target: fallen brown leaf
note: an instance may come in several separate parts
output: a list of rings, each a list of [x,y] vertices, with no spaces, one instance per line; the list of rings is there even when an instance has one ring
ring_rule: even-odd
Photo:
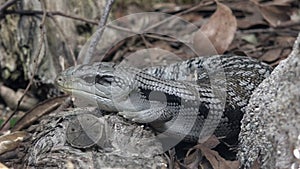
[[[287,8],[283,6],[269,5],[262,5],[258,4],[258,6],[263,17],[272,27],[280,26],[279,25],[290,20],[290,16],[288,14],[287,10],[284,10]]]
[[[280,56],[282,52],[282,48],[281,48],[277,47],[279,48],[269,50],[265,53],[263,55],[260,59],[267,62],[273,62],[277,60],[279,57],[280,59]]]
[[[59,96],[61,97],[57,97],[49,99],[39,104],[28,112],[18,121],[12,129],[12,131],[17,131],[22,129],[33,123],[36,120],[42,116],[54,110],[60,105],[62,104],[62,102],[69,96]]]
[[[204,44],[200,41],[202,41],[202,37],[201,35],[203,34],[208,37],[208,38],[215,48],[218,53],[221,54],[225,52],[228,48],[234,37],[237,27],[237,22],[235,17],[232,13],[231,9],[225,5],[219,2],[217,2],[217,9],[214,14],[210,17],[209,21],[204,25],[201,28],[196,34],[194,38],[194,42],[195,48],[197,52],[200,51],[205,50],[205,46],[200,46]],[[196,36],[199,35],[201,36]]]
[[[293,1],[296,1],[294,0],[271,0],[273,1],[269,1],[264,4],[269,5],[284,6],[290,6]]]
[[[203,159],[201,153],[197,148],[195,151],[187,155],[184,159],[184,163],[187,167],[191,169],[198,168],[198,167],[202,160]]]
[[[216,146],[220,144],[220,142],[218,138],[214,135],[211,136],[202,143],[202,144],[204,144],[206,147],[211,149],[216,147]],[[198,141],[198,143],[201,143],[201,142]]]
[[[18,101],[22,96],[24,93],[24,91],[23,90],[19,90],[16,92],[8,87],[4,86],[5,85],[0,85],[0,95],[8,106],[9,107],[13,109],[17,108]],[[19,107],[18,108],[21,110],[27,110],[31,108],[36,104],[37,104],[38,100],[27,93],[26,94],[21,103]]]
[[[237,161],[228,161],[226,160],[218,154],[219,153],[205,146],[203,145],[205,144],[198,144],[196,147],[201,150],[202,153],[210,163],[213,167],[213,169],[238,169],[239,167],[239,162]]]
[[[257,159],[254,161],[253,167],[252,165],[251,169],[260,169],[261,165],[259,163]]]
[[[18,146],[20,141],[21,141],[27,136],[27,132],[21,131],[17,131],[6,135],[1,136],[0,139],[0,154],[2,154],[9,151],[13,150]]]
[[[1,163],[0,164],[0,168],[3,169],[8,169],[8,167]]]
[[[276,37],[275,41],[276,45],[278,45],[284,47],[292,47],[294,42],[296,39],[295,37],[289,36],[279,36],[277,37]]]
[[[242,18],[238,18],[237,21],[238,28],[240,28],[244,29],[258,25],[267,25],[267,22],[265,22],[260,12],[259,8],[250,1],[246,2],[243,2],[240,4],[238,9],[244,12],[245,13],[250,13],[244,16],[246,17]]]

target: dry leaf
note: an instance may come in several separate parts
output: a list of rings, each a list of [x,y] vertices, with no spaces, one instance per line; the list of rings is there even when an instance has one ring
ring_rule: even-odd
[[[288,57],[288,56],[291,52],[292,51],[291,48],[287,48],[283,50],[281,54],[281,58],[284,59]]]
[[[291,36],[278,36],[277,38],[276,36],[275,43],[276,45],[284,47],[292,47],[296,38]]]
[[[201,144],[203,144],[207,147],[211,149],[216,147],[216,146],[220,144],[220,142],[218,138],[214,135],[213,135],[209,137],[206,141]]]
[[[42,116],[54,110],[60,105],[61,105],[63,101],[68,97],[66,96],[61,96],[59,97],[51,98],[39,104],[28,112],[18,121],[12,129],[14,131],[20,130],[26,127],[31,124],[36,120]]]
[[[192,169],[194,168],[198,168],[199,164],[201,163],[202,157],[201,153],[197,148],[195,151],[187,155],[184,159],[184,163],[187,167]]]
[[[202,34],[206,35],[213,45],[218,53],[221,54],[225,52],[228,48],[234,37],[237,27],[237,22],[235,17],[232,13],[231,9],[229,8],[225,5],[221,3],[217,2],[217,8],[216,12],[212,15],[207,23],[201,27],[200,31],[200,35]],[[206,49],[201,46],[198,45],[201,44],[202,36],[197,37],[198,31],[194,38],[194,43],[196,51],[200,51],[204,49]]]
[[[244,29],[249,28],[253,26],[260,25],[267,25],[267,24],[263,19],[259,13],[254,13],[253,15],[247,16],[245,18],[237,20],[238,26],[238,28]]]
[[[274,0],[272,1],[267,2],[264,4],[269,5],[284,6],[290,6],[291,4],[292,3],[296,0]]]
[[[3,169],[10,169],[8,167],[1,163],[0,164],[0,168]]]
[[[271,62],[276,61],[279,57],[280,59],[280,56],[282,52],[282,48],[279,48],[279,47],[275,49],[272,49],[266,52],[260,59],[267,62]]]
[[[245,4],[238,9],[244,11],[243,9],[247,9],[250,11],[246,11],[244,12],[250,14],[245,15],[245,18],[241,18],[237,19],[237,24],[239,29],[240,28],[244,29],[258,25],[266,25],[268,24],[264,21],[262,16],[261,16],[259,8],[255,5],[253,5],[253,2],[246,2],[248,3],[243,2],[243,4]]]
[[[275,27],[281,24],[282,23],[290,20],[290,16],[288,15],[286,10],[280,9],[282,8],[278,6],[266,5],[259,5],[259,9],[260,9],[262,15],[267,22],[273,27]]]
[[[261,165],[259,163],[257,159],[254,161],[254,163],[251,168],[252,169],[260,169],[261,167]]]
[[[27,135],[27,132],[22,131],[18,131],[16,132],[1,136],[0,139],[0,154],[2,154],[8,151],[14,150],[19,144],[19,142],[23,140]]]
[[[256,34],[250,34],[248,35],[244,35],[240,38],[248,42],[249,43],[254,44],[258,44],[258,41],[256,36],[254,35]]]
[[[17,107],[18,101],[22,96],[24,93],[24,91],[23,90],[19,90],[16,92],[13,90],[3,85],[0,85],[0,95],[8,106],[13,109],[14,109]],[[27,93],[26,93],[19,107],[20,110],[27,110],[31,108],[36,104],[37,104],[38,100]]]
[[[198,148],[200,149],[202,153],[210,163],[213,167],[213,169],[238,169],[239,167],[239,162],[237,161],[228,161],[226,160],[218,154],[219,153],[215,151],[210,149],[202,144],[198,144],[197,147]]]

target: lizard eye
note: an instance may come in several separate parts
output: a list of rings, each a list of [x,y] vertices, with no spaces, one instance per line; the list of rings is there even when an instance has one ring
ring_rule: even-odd
[[[95,83],[98,84],[107,85],[111,85],[111,84],[113,80],[113,76],[106,75],[100,76],[101,75],[96,75],[95,79]]]

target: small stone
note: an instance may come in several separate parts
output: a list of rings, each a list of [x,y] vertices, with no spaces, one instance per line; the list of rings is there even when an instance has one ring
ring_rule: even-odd
[[[299,148],[295,148],[293,151],[294,156],[298,159],[300,160],[300,146]]]

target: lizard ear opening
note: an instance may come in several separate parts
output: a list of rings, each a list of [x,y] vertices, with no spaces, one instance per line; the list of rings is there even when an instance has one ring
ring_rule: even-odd
[[[96,75],[95,79],[95,83],[97,84],[106,85],[111,85],[111,84],[113,80],[113,76],[105,75],[100,76],[102,75]]]

